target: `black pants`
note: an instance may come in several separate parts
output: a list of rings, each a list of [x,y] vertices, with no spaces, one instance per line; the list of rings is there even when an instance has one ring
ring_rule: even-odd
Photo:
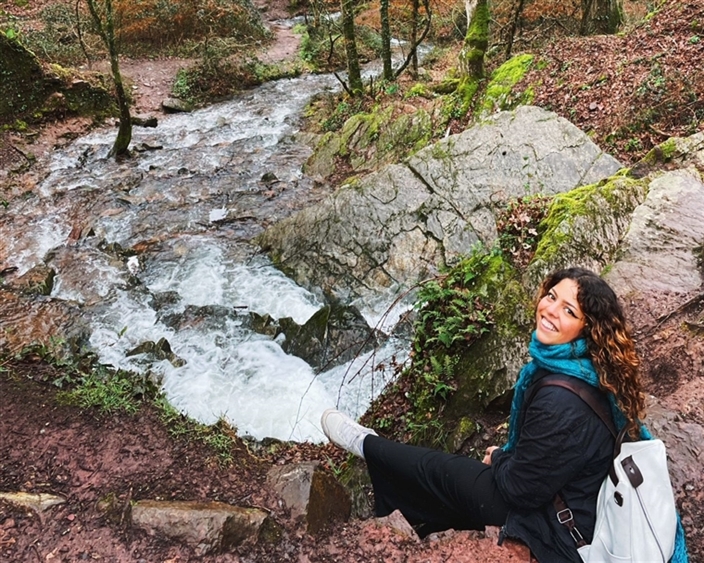
[[[363,449],[374,490],[376,516],[386,516],[398,508],[411,525],[418,526],[421,535],[449,528],[483,530],[486,525],[502,526],[508,513],[508,506],[497,489],[490,467],[477,460],[440,451],[398,443],[371,434],[364,439]]]

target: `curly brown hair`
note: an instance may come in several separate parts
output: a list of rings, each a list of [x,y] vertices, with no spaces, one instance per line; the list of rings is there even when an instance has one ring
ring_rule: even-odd
[[[568,268],[554,272],[545,279],[541,286],[538,299],[544,297],[550,289],[564,279],[571,279],[578,285],[577,299],[586,321],[581,335],[586,339],[590,355],[599,377],[600,387],[614,394],[617,402],[628,422],[630,435],[636,438],[640,421],[645,417],[645,395],[643,391],[639,371],[640,361],[622,308],[615,293],[607,283],[592,271],[582,268]]]

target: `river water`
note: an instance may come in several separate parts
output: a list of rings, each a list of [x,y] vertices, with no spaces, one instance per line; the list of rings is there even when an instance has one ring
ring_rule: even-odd
[[[307,178],[300,169],[312,150],[297,139],[301,113],[313,94],[340,87],[330,75],[311,75],[271,82],[226,102],[196,112],[162,117],[156,129],[134,127],[132,146],[137,156],[119,164],[107,157],[117,129],[100,129],[53,154],[48,174],[31,197],[11,203],[0,226],[4,265],[18,267],[18,275],[41,263],[58,272],[51,298],[77,304],[90,327],[90,346],[104,363],[160,380],[168,400],[179,410],[208,425],[224,417],[243,435],[301,441],[323,441],[318,421],[323,409],[334,405],[359,416],[393,375],[380,367],[393,354],[403,359],[396,343],[321,374],[301,359],[284,353],[278,341],[251,331],[248,321],[250,311],[304,323],[323,305],[315,295],[278,272],[251,242],[251,238],[276,221],[324,196],[328,189]],[[140,344],[157,341],[165,337],[178,360],[133,352]],[[358,305],[373,324],[381,312],[363,303]]]

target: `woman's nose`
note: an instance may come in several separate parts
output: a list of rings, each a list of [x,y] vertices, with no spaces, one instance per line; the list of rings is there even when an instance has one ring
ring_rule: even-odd
[[[546,308],[546,312],[549,314],[553,316],[557,315],[557,313],[559,309],[559,305],[556,301],[552,301]]]

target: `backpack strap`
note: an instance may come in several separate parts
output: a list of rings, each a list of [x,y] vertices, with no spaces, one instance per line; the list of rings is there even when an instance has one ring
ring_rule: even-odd
[[[589,406],[605,425],[616,440],[617,446],[620,450],[620,443],[623,438],[623,432],[618,433],[614,424],[611,413],[604,403],[596,398],[595,394],[598,390],[585,382],[574,378],[562,379],[555,379],[548,376],[540,379],[534,385],[529,398],[531,401],[538,389],[547,386],[555,386],[565,388],[577,395]],[[577,549],[588,544],[576,526],[572,512],[566,504],[559,492],[553,498],[553,504],[558,522],[566,527],[575,542]],[[613,466],[611,466],[609,472],[610,477],[617,480]]]
[[[596,399],[594,393],[600,391],[585,382],[571,377],[567,379],[553,379],[548,376],[540,379],[534,386],[533,394],[539,389],[546,386],[558,386],[569,390],[581,398],[595,413],[599,417],[609,430],[615,439],[619,436],[614,424],[611,413],[604,404]]]

